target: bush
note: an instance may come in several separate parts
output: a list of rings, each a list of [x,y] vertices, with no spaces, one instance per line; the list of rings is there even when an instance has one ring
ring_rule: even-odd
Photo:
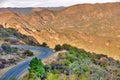
[[[47,73],[47,80],[61,80],[59,76],[59,74]]]
[[[9,39],[9,42],[13,44],[17,43],[18,42],[20,41],[16,38],[14,37],[13,37]]]
[[[43,47],[49,47],[46,45],[48,44],[44,42],[40,45]]]
[[[14,34],[18,32],[13,28],[7,28],[7,30],[6,28],[7,32],[11,33],[9,34]]]
[[[63,44],[62,47],[63,49],[67,50],[71,50],[72,46],[67,44]]]
[[[29,51],[31,50],[25,50],[27,51],[23,52],[23,55],[28,56],[33,56],[34,55],[33,52]]]
[[[54,49],[57,51],[58,51],[62,50],[62,46],[58,44],[59,45],[56,45]]]
[[[16,53],[18,50],[18,48],[14,48],[14,46],[11,51],[14,53]]]
[[[5,64],[0,64],[0,69],[1,69],[5,68]]]
[[[51,69],[52,68],[48,65],[46,65],[44,66],[45,72],[49,72]]]
[[[5,43],[4,42],[1,46],[3,50],[4,49],[6,53],[12,52],[11,51],[11,46],[9,44]]]
[[[10,37],[9,36],[9,34],[5,32],[6,33],[2,33],[2,36],[1,34],[2,38]]]

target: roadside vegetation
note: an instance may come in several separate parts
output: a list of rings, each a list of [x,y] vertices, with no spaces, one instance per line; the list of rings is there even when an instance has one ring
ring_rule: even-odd
[[[29,51],[31,50],[18,49],[10,46],[13,45],[22,45],[24,44],[29,45],[33,45],[37,46],[40,44],[36,43],[38,42],[33,39],[35,38],[24,36],[26,35],[23,35],[16,30],[12,28],[4,28],[1,24],[0,27],[0,70],[1,70],[10,66],[15,65],[19,62],[27,58],[27,57],[31,57],[34,56],[33,52]]]
[[[115,60],[112,58],[107,56],[107,55],[91,53],[92,52],[88,52],[82,49],[79,49],[70,45],[66,44],[62,44],[64,45],[56,45],[55,50],[58,51],[65,50],[67,51],[63,53],[59,53],[57,60],[53,62],[49,65],[43,65],[43,64],[40,59],[39,61],[37,58],[33,58],[30,64],[29,72],[30,73],[26,75],[24,80],[120,80],[120,61]]]
[[[22,79],[25,80],[120,80],[120,61],[119,61],[107,56],[108,55],[98,54],[94,53],[85,51],[84,49],[80,49],[67,44],[59,45],[59,44],[54,47],[55,51],[58,52],[64,50],[67,52],[59,53],[56,60],[57,61],[55,61],[48,65],[44,65],[41,60],[40,60],[37,58],[33,58],[30,63],[28,71],[29,73]],[[11,28],[6,29],[1,26],[3,25],[0,25],[0,39],[1,43],[0,50],[0,69],[2,69],[11,65],[16,64],[21,60],[19,59],[25,59],[26,57],[30,57],[34,56],[33,52],[32,52],[29,50],[22,50],[15,48],[11,47],[11,45],[16,45],[23,44],[35,46],[46,47],[50,47],[46,44],[48,43],[43,42],[42,44],[39,44],[34,38],[29,36],[23,35],[17,31],[15,29]],[[13,57],[8,58],[4,57],[3,59],[2,56],[7,56],[9,55]]]
[[[34,56],[33,52],[29,50],[19,49],[12,47],[10,46],[13,45],[24,45],[37,46],[44,47],[48,47],[47,43],[44,42],[40,44],[35,40],[37,39],[32,38],[34,37],[24,35],[20,33],[16,30],[12,28],[4,28],[3,25],[0,25],[0,69],[2,69],[10,66],[14,64],[16,64],[22,60],[27,58],[30,57]]]
[[[34,56],[34,53],[32,51],[28,50],[20,49],[12,47],[11,46],[9,43],[2,43],[0,47],[0,69],[1,69],[11,66],[15,64],[15,65],[19,62],[28,57],[30,57]]]

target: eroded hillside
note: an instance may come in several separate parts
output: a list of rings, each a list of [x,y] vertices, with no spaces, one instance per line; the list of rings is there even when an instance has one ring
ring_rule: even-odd
[[[119,3],[115,3],[95,4],[84,4],[72,6],[62,10],[58,11],[53,11],[45,9],[32,11],[32,13],[28,14],[19,14],[11,12],[4,12],[0,13],[0,23],[4,25],[5,28],[11,27],[16,29],[23,34],[25,34],[31,36],[32,36],[38,40],[38,42],[42,43],[43,42],[47,42],[51,48],[55,46],[55,44],[62,44],[66,43],[80,48],[84,48],[86,50],[93,52],[99,53],[103,53],[108,55],[117,59],[120,58],[120,8],[120,3],[118,2]]]

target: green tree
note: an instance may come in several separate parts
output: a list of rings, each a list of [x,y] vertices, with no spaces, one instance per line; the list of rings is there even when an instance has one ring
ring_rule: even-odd
[[[29,66],[30,66],[29,71],[30,75],[31,75],[36,78],[41,77],[45,74],[45,71],[43,63],[42,63],[40,59],[39,61],[39,59],[35,57],[35,58],[32,59]]]

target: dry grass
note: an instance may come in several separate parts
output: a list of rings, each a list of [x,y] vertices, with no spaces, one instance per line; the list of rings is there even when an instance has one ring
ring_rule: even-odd
[[[42,11],[35,13],[34,11],[32,14],[26,15],[22,15],[24,14],[18,16],[11,13],[6,13],[0,14],[0,23],[6,23],[6,27],[11,27],[15,28],[20,32],[27,35],[32,36],[37,39],[40,43],[44,42],[48,43],[50,47],[54,47],[57,44],[63,44],[65,43],[70,44],[77,47],[86,49],[88,51],[106,54],[116,59],[120,59],[119,57],[120,49],[119,45],[120,45],[120,21],[120,3],[118,3],[120,2],[116,3],[96,4],[92,5],[90,4],[78,5],[72,6],[63,10],[59,11],[58,11],[40,10]],[[27,30],[26,32],[23,27],[31,29],[30,30],[28,34]],[[109,47],[105,45],[110,44]],[[9,17],[7,17],[3,15],[7,15]],[[38,32],[37,30],[39,29],[40,31]]]

